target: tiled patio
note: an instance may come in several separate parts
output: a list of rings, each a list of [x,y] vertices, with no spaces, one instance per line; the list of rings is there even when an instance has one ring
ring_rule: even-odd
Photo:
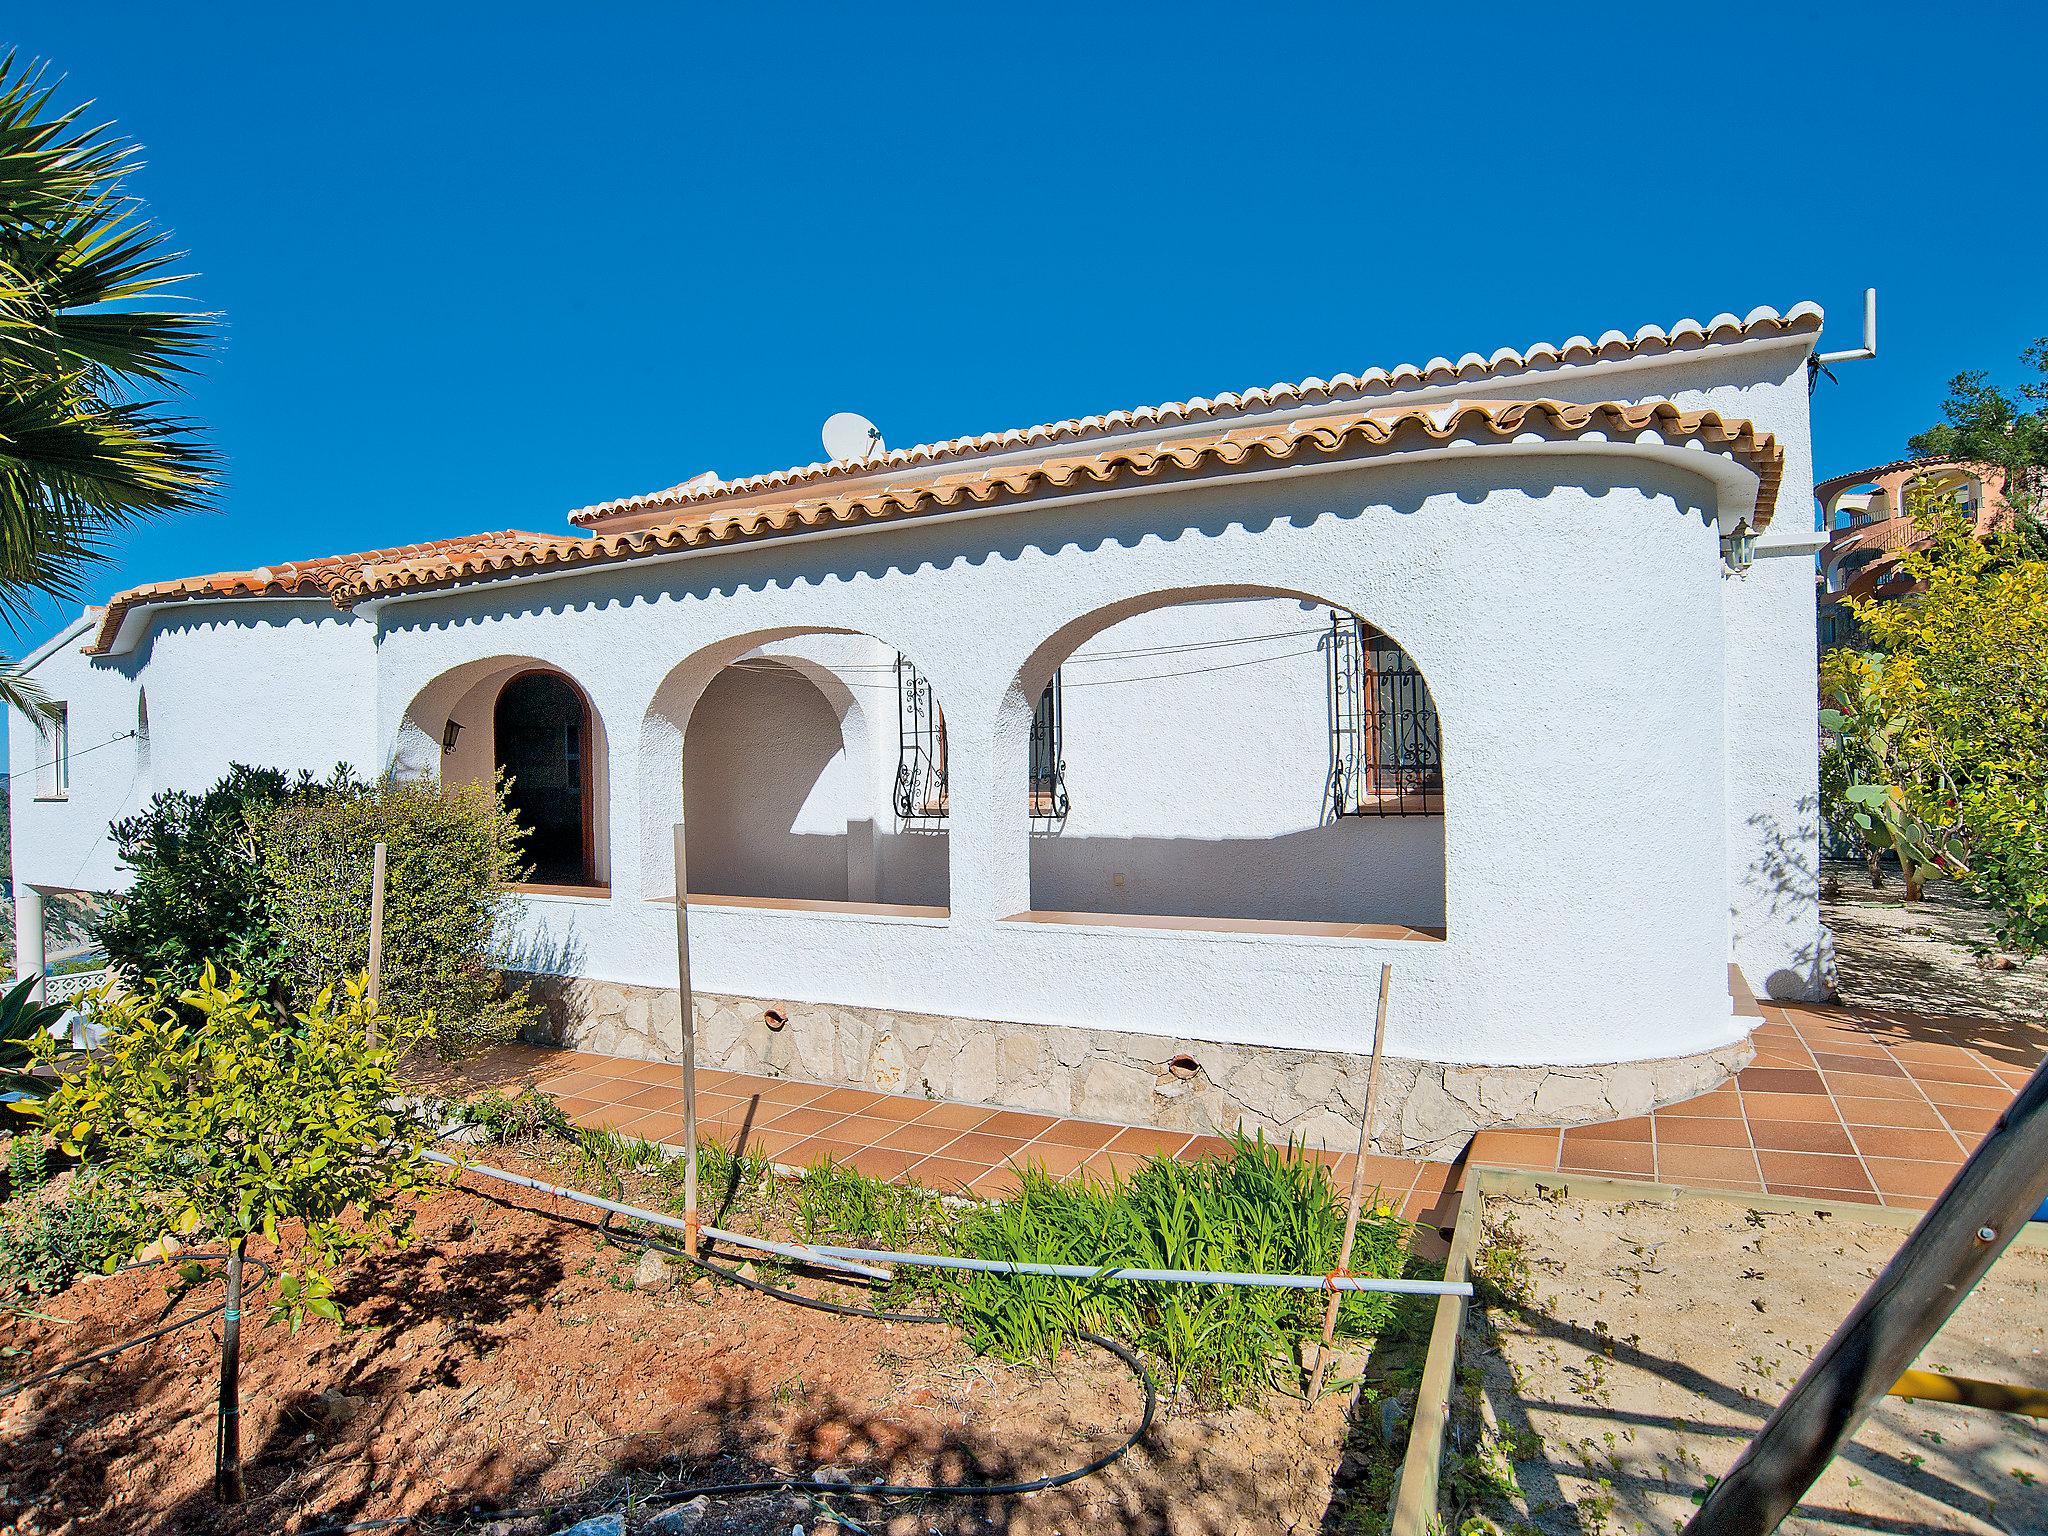
[[[1481,1133],[1467,1155],[1472,1164],[1607,1175],[1698,1187],[1916,1207],[1930,1204],[2048,1050],[2048,1024],[2022,1025],[1861,1009],[1764,1004],[1756,1059],[1734,1082],[1691,1101],[1635,1119],[1567,1130],[1504,1130]]]
[[[1196,1157],[1225,1147],[1222,1138],[1001,1109],[701,1068],[697,1074],[700,1132],[731,1145],[742,1139],[780,1165],[803,1168],[826,1156],[880,1179],[906,1178],[943,1191],[997,1197],[1017,1188],[1016,1166],[1036,1166],[1057,1177],[1130,1171],[1149,1155]],[[679,1069],[675,1065],[517,1046],[501,1048],[440,1085],[452,1089],[533,1084],[553,1096],[573,1122],[668,1144],[680,1143],[683,1125]],[[1452,1165],[1374,1156],[1368,1159],[1368,1185],[1383,1203],[1428,1226],[1449,1224],[1448,1193],[1457,1172]],[[1312,1152],[1346,1188],[1355,1162],[1355,1153]]]
[[[1459,1165],[1373,1156],[1366,1171],[1380,1202],[1427,1226],[1447,1227],[1454,1218],[1458,1183],[1467,1164],[1594,1174],[1708,1188],[1916,1207],[1928,1205],[2048,1050],[2048,1023],[2016,1024],[1844,1008],[1763,1005],[1756,1060],[1731,1083],[1691,1101],[1635,1119],[1563,1130],[1504,1130],[1481,1133]],[[743,1138],[780,1165],[806,1166],[828,1156],[878,1178],[908,1178],[942,1190],[997,1197],[1016,1188],[1016,1166],[1035,1165],[1058,1177],[1127,1171],[1150,1154],[1192,1157],[1223,1147],[1219,1138],[705,1069],[697,1074],[703,1133],[731,1144]],[[675,1145],[682,1132],[680,1077],[675,1065],[509,1045],[435,1082],[446,1091],[534,1084],[553,1095],[573,1121]],[[1351,1176],[1353,1153],[1315,1151],[1343,1187]]]

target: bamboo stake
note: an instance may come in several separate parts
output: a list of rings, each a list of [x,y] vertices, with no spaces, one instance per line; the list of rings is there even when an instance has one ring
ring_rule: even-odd
[[[1360,1213],[1373,1124],[1376,1113],[1392,966],[1383,963],[1381,967],[1375,1025],[1360,1136],[1349,1196],[1347,1214],[1337,1267],[1339,1273],[1349,1269]],[[1331,1357],[1338,1314],[1344,1293],[1331,1288],[1307,1402],[1312,1407],[1319,1399],[1328,1362]]]
[[[377,1037],[375,1018],[381,983],[384,914],[387,878],[387,843],[380,839],[374,846],[366,994],[365,1001],[369,1016],[366,1026],[366,1038],[374,1045]]]
[[[686,1156],[684,1191],[685,1213],[685,1251],[694,1258],[699,1246],[698,1180],[699,1176],[695,1070],[696,1038],[689,952],[687,896],[687,861],[684,823],[677,822],[673,830],[676,931],[677,944]]]

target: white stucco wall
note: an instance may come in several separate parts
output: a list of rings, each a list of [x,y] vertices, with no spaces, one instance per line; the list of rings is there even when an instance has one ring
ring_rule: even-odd
[[[117,885],[104,828],[152,788],[210,783],[231,760],[441,770],[440,729],[510,667],[552,666],[579,684],[603,726],[608,894],[531,898],[522,947],[538,963],[622,983],[673,984],[667,830],[681,813],[684,768],[737,797],[764,760],[792,764],[792,781],[693,834],[693,886],[732,882],[773,843],[837,845],[805,875],[855,898],[945,907],[944,917],[698,907],[692,920],[695,981],[705,991],[1311,1048],[1359,1048],[1380,962],[1395,965],[1389,1044],[1396,1055],[1469,1063],[1598,1063],[1688,1054],[1739,1038],[1725,983],[1731,954],[1760,988],[1807,989],[1820,945],[1811,855],[1813,660],[1810,572],[1798,554],[1808,462],[1800,346],[1744,347],[1627,370],[1569,370],[1478,393],[1596,399],[1663,393],[1759,420],[1786,443],[1782,522],[1748,576],[1728,576],[1718,553],[1716,458],[1603,444],[1464,450],[955,518],[381,601],[341,616],[320,602],[173,608],[130,655],[93,661],[59,647],[37,677],[73,705],[73,751],[131,722],[147,688],[151,751],[90,783],[80,758],[67,805],[35,805],[32,778],[14,781],[17,877],[52,885]],[[1303,613],[1301,602],[1351,609],[1401,642],[1429,680],[1445,730],[1445,816],[1318,829],[1325,750],[1281,751],[1297,734],[1324,741],[1321,659],[1279,677],[1255,716],[1230,671],[1177,681],[1147,702],[1114,687],[1068,691],[1066,747],[1075,810],[1059,840],[1033,839],[1026,784],[1030,707],[1055,664],[1161,637]],[[895,758],[894,683],[880,668],[898,648],[918,662],[947,711],[952,795],[945,833],[912,836],[883,813]],[[1165,911],[1196,887],[1206,911],[1442,924],[1436,943],[1014,922],[1030,906]],[[757,716],[706,690],[729,662],[795,666],[823,704],[799,741],[761,739]],[[488,723],[465,718],[461,752],[484,752]],[[1245,841],[1307,849],[1293,862],[1248,853]],[[32,762],[15,721],[14,763]],[[850,831],[873,819],[872,850]]]

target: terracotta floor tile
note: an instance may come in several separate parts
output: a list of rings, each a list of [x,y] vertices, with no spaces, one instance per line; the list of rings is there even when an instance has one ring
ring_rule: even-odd
[[[1568,1143],[1560,1159],[1560,1171],[1620,1175],[1649,1176],[1653,1171],[1654,1161],[1651,1145],[1646,1142],[1604,1142],[1587,1139],[1574,1144]]]
[[[1141,1166],[1144,1160],[1141,1156],[1107,1150],[1099,1150],[1092,1153],[1076,1174],[1084,1175],[1094,1180],[1106,1180],[1112,1177],[1127,1178]]]
[[[829,1158],[835,1164],[852,1164],[857,1154],[862,1150],[858,1145],[827,1136],[814,1136],[795,1143],[777,1157],[776,1161],[792,1166],[807,1169]]]
[[[1603,1122],[1588,1126],[1566,1128],[1563,1134],[1564,1144],[1568,1150],[1575,1137],[1590,1137],[1605,1141],[1650,1141],[1652,1137],[1652,1122],[1650,1116],[1638,1116],[1626,1120]]]
[[[2001,1083],[1991,1084],[1963,1083],[1935,1080],[1922,1080],[1919,1085],[1929,1100],[1945,1108],[1955,1106],[2001,1110],[2010,1104],[2015,1092]]]
[[[983,1172],[969,1183],[970,1192],[983,1199],[1000,1200],[1014,1194],[1022,1187],[1020,1178],[1016,1171],[1007,1167],[995,1167]]]
[[[1744,1117],[1788,1120],[1812,1117],[1818,1115],[1835,1118],[1825,1096],[1760,1092],[1743,1094]]]
[[[1022,1153],[1027,1143],[1018,1138],[992,1135],[979,1130],[963,1134],[945,1148],[945,1156],[952,1160],[977,1162],[986,1167],[999,1166],[1016,1158]]]
[[[886,1119],[900,1123],[917,1119],[931,1107],[933,1101],[904,1095],[886,1095],[879,1097],[878,1102],[864,1109],[860,1113],[869,1117]]]
[[[775,1163],[787,1163],[786,1153],[810,1139],[806,1136],[792,1133],[758,1129],[750,1135],[748,1143],[749,1149]]]
[[[849,1115],[865,1113],[874,1105],[882,1100],[884,1096],[864,1090],[849,1088],[840,1088],[829,1091],[810,1101],[806,1107]]]
[[[962,1131],[980,1126],[996,1112],[983,1107],[949,1102],[933,1102],[914,1123],[948,1127]]]
[[[1766,1186],[1775,1190],[1781,1185],[1840,1190],[1870,1191],[1872,1187],[1859,1159],[1853,1156],[1792,1151],[1770,1150],[1757,1153]]]
[[[1511,1128],[1482,1131],[1475,1136],[1468,1152],[1467,1166],[1489,1165],[1547,1171],[1556,1167],[1561,1141],[1560,1131]]]
[[[1106,1146],[1124,1127],[1104,1122],[1062,1118],[1057,1120],[1036,1138],[1038,1144],[1051,1143],[1094,1150]]]
[[[1659,1108],[1655,1114],[1665,1117],[1682,1116],[1737,1117],[1741,1114],[1741,1097],[1736,1088],[1730,1085],[1716,1088],[1703,1095]]]
[[[854,1153],[851,1159],[854,1168],[868,1177],[884,1180],[895,1180],[921,1159],[919,1154],[876,1146],[865,1146]]]
[[[625,1094],[619,1102],[650,1109],[680,1106],[683,1097],[680,1087],[675,1085],[640,1085],[624,1084],[631,1091]]]
[[[915,1122],[898,1126],[878,1139],[876,1144],[882,1147],[901,1150],[923,1156],[938,1152],[955,1140],[963,1133],[951,1127]]]
[[[1852,1133],[1857,1149],[1867,1158],[1945,1161],[1958,1167],[1965,1154],[1956,1137],[1946,1129],[1908,1128],[1871,1126],[1853,1128]]]
[[[1231,1152],[1233,1144],[1228,1138],[1212,1135],[1196,1135],[1175,1154],[1180,1160],[1191,1161],[1202,1158],[1226,1158]]]
[[[1855,1147],[1846,1129],[1830,1115],[1829,1120],[1781,1121],[1752,1119],[1748,1126],[1752,1142],[1758,1151],[1853,1154]]]
[[[1659,1149],[1678,1147],[1748,1148],[1751,1140],[1744,1120],[1700,1117],[1667,1117],[1660,1113],[1657,1118],[1656,1137]]]
[[[1937,1129],[1943,1125],[1938,1110],[1922,1098],[1875,1098],[1844,1096],[1838,1093],[1835,1098],[1836,1108],[1841,1118],[1851,1126],[1890,1126]]]
[[[1886,1055],[1862,1055],[1815,1052],[1814,1063],[1824,1071],[1895,1077],[1906,1077],[1906,1071]]]
[[[542,1079],[537,1086],[550,1096],[559,1099],[567,1097],[595,1097],[591,1090],[600,1087],[606,1080],[599,1074],[584,1072],[568,1072]]]
[[[1157,1155],[1169,1156],[1175,1153],[1191,1139],[1191,1134],[1183,1132],[1164,1131],[1145,1127],[1129,1127],[1120,1132],[1109,1145],[1109,1150],[1120,1153],[1133,1153],[1143,1156]]]
[[[1367,1187],[1390,1195],[1397,1192],[1404,1194],[1417,1185],[1424,1165],[1416,1161],[1386,1157],[1378,1154],[1368,1156],[1366,1171]]]
[[[1692,1189],[1720,1191],[1734,1193],[1761,1193],[1765,1192],[1758,1176],[1752,1172],[1748,1177],[1729,1179],[1695,1175],[1680,1179],[1671,1179],[1666,1182],[1678,1183]]]
[[[1052,1178],[1063,1178],[1081,1166],[1093,1153],[1093,1149],[1048,1143],[1041,1140],[1028,1143],[1016,1158],[1020,1165],[1039,1168]]]
[[[1859,1072],[1828,1071],[1825,1076],[1829,1091],[1839,1097],[1893,1098],[1919,1101],[1923,1096],[1921,1088],[1908,1076],[1888,1076]]]
[[[680,1063],[652,1061],[620,1063],[618,1075],[646,1084],[669,1083],[680,1087],[682,1068]],[[704,1083],[710,1069],[700,1068],[697,1073],[700,1086]]]
[[[974,1129],[981,1133],[1011,1137],[1024,1141],[1030,1141],[1058,1122],[1058,1117],[1018,1111],[1000,1111]]]
[[[862,1146],[876,1144],[885,1137],[902,1128],[902,1122],[889,1120],[865,1114],[853,1114],[831,1128],[831,1134],[834,1138]]]
[[[1911,1062],[1907,1067],[1908,1074],[1924,1085],[1943,1083],[1966,1084],[1988,1087],[2005,1086],[1994,1071],[1975,1060],[1958,1057],[1947,1061]]]
[[[1737,1075],[1737,1085],[1746,1095],[1751,1092],[1799,1094],[1818,1094],[1824,1090],[1822,1078],[1817,1071],[1802,1069],[1753,1067],[1745,1069]]]
[[[644,1112],[615,1127],[622,1134],[661,1144],[681,1144],[684,1136],[685,1122],[681,1113],[665,1111]]]
[[[1950,1105],[1940,1107],[1943,1118],[1961,1140],[1966,1150],[1973,1150],[1982,1137],[1996,1124],[2001,1112],[1994,1109]]]
[[[1699,1179],[1714,1179],[1760,1188],[1761,1181],[1756,1158],[1747,1147],[1721,1146],[1672,1146],[1660,1144],[1657,1151],[1656,1174],[1660,1180],[1680,1184],[1690,1183]]]
[[[987,1172],[987,1168],[980,1163],[955,1161],[941,1157],[928,1157],[910,1166],[905,1176],[916,1182],[941,1193],[956,1194],[968,1191],[973,1181]]]
[[[841,1114],[805,1107],[783,1109],[780,1113],[762,1115],[757,1121],[763,1130],[771,1130],[784,1135],[810,1136],[819,1134],[845,1117]]]
[[[1945,1189],[1960,1165],[1960,1160],[1913,1160],[1879,1156],[1866,1158],[1868,1169],[1879,1191],[1887,1195],[1931,1197]]]

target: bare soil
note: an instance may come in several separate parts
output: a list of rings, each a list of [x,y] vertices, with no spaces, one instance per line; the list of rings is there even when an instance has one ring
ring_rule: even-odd
[[[331,1522],[431,1513],[421,1529],[455,1526],[462,1511],[556,1505],[554,1514],[500,1529],[546,1532],[570,1521],[569,1502],[591,1496],[585,1515],[688,1482],[800,1475],[824,1468],[912,1483],[1024,1480],[1076,1465],[1118,1442],[1137,1419],[1142,1393],[1123,1365],[1092,1350],[1064,1354],[1053,1367],[1013,1366],[972,1355],[952,1329],[825,1316],[728,1285],[692,1281],[635,1289],[636,1249],[615,1244],[539,1195],[502,1199],[463,1187],[427,1202],[415,1245],[359,1265],[341,1291],[347,1325],[245,1326],[242,1382],[249,1503],[227,1511],[211,1499],[219,1334],[218,1318],[0,1402],[0,1533],[40,1536],[154,1532],[300,1532]],[[1174,1404],[1145,1443],[1099,1477],[1021,1499],[968,1498],[883,1506],[846,1497],[837,1506],[875,1532],[1287,1532],[1316,1530],[1325,1517],[1346,1431],[1344,1396],[1330,1395],[1311,1413],[1283,1397],[1264,1408],[1206,1414]],[[0,1329],[0,1373],[22,1377],[217,1300],[215,1284],[174,1301],[164,1276],[150,1272],[83,1280],[38,1309],[63,1323],[16,1318]],[[815,1500],[779,1495],[714,1504],[701,1532],[786,1531],[828,1520]],[[830,1285],[812,1287],[856,1303],[869,1298]]]
[[[1908,903],[1897,871],[1887,871],[1883,888],[1872,889],[1865,865],[1831,861],[1824,869],[1823,916],[1834,933],[1842,1001],[1853,1006],[2026,1023],[2048,1016],[2048,961],[1996,950],[1992,917],[1978,898],[1946,879],[1929,880],[1922,900]]]
[[[1545,1535],[1677,1531],[1695,1511],[1695,1496],[1728,1467],[1906,1235],[1901,1229],[1819,1213],[1755,1213],[1739,1201],[1685,1195],[1678,1202],[1492,1197],[1484,1210],[1496,1260],[1524,1244],[1534,1297],[1526,1307],[1474,1309],[1467,1359],[1479,1362],[1473,1389],[1496,1444],[1506,1443],[1521,1491],[1513,1512]],[[2048,1423],[1953,1405],[1886,1398],[1781,1530],[1788,1536],[1859,1531],[1982,1535],[2048,1532]],[[2015,1246],[1970,1296],[1921,1359],[1920,1368],[2024,1386],[2048,1388],[2048,1250]]]

